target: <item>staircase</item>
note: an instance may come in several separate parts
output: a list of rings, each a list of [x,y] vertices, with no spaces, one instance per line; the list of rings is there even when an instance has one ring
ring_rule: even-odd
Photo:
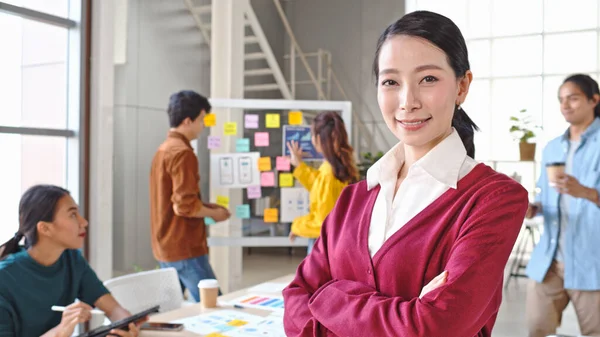
[[[245,51],[244,58],[245,62],[244,81],[245,85],[244,88],[245,93],[256,92],[279,91],[283,99],[294,99],[287,84],[284,76],[253,9],[251,5],[248,5],[244,13],[246,35],[244,39],[245,47]],[[211,28],[211,16],[212,6],[209,4],[197,6],[192,0],[184,0],[186,6],[192,15],[206,43],[210,46]],[[261,84],[246,84],[257,82]],[[260,77],[260,81],[256,80]]]

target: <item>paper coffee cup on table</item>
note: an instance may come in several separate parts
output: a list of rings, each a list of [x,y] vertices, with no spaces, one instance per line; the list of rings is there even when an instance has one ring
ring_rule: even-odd
[[[200,281],[198,285],[200,296],[200,301],[204,308],[215,308],[217,305],[217,300],[219,289],[219,282],[215,279],[205,279]]]
[[[555,185],[558,181],[559,177],[563,175],[565,172],[565,163],[563,162],[555,162],[551,163],[546,164],[547,177],[548,175],[548,181],[553,185]]]

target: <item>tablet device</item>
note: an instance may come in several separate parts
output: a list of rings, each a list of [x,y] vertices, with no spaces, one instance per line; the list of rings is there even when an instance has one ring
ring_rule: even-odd
[[[104,337],[108,335],[111,330],[115,329],[128,330],[128,325],[137,321],[144,318],[150,314],[159,312],[159,306],[155,306],[151,308],[121,320],[113,322],[109,325],[105,325],[94,329],[82,334],[78,335],[78,337]]]

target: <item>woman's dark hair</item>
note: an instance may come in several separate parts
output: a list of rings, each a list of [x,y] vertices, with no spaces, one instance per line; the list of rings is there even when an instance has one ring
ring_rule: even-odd
[[[331,165],[333,169],[334,175],[339,181],[350,183],[356,182],[359,178],[359,174],[354,159],[354,152],[352,146],[349,144],[348,137],[344,123],[342,119],[338,113],[331,111],[319,113],[312,122],[313,134],[319,138],[321,149],[325,158]]]
[[[211,113],[211,106],[207,98],[191,90],[183,90],[171,95],[169,101],[168,112],[170,127],[175,128],[182,124],[185,119],[190,118],[193,122],[197,119],[203,109],[207,113]]]
[[[36,244],[38,239],[37,229],[37,225],[39,221],[49,222],[53,221],[59,201],[65,196],[70,194],[69,191],[60,187],[51,185],[35,185],[27,190],[21,198],[19,205],[19,228],[14,237],[9,240],[0,247],[0,260],[19,250],[19,243],[24,236],[25,240],[25,247],[27,248]]]
[[[590,100],[594,99],[594,95],[600,95],[600,91],[598,83],[594,79],[588,75],[584,74],[573,74],[566,78],[562,84],[570,82],[578,86],[588,99]],[[594,112],[594,117],[600,117],[600,103],[595,105]]]
[[[415,11],[404,16],[394,23],[387,27],[378,40],[373,67],[373,71],[377,84],[379,73],[379,57],[382,46],[389,39],[398,35],[402,35],[416,37],[424,39],[442,50],[446,54],[449,64],[453,70],[457,78],[463,77],[470,68],[466,43],[459,29],[451,20],[444,16],[439,14],[427,11]],[[462,108],[456,105],[452,121],[452,125],[457,131],[470,157],[474,158],[475,153],[474,138],[474,132],[479,129]]]

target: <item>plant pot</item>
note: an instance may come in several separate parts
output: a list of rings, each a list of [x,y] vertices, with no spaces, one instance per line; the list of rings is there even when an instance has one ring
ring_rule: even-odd
[[[536,148],[536,144],[534,143],[529,143],[521,142],[519,143],[520,153],[520,160],[523,161],[534,161],[535,157]]]

